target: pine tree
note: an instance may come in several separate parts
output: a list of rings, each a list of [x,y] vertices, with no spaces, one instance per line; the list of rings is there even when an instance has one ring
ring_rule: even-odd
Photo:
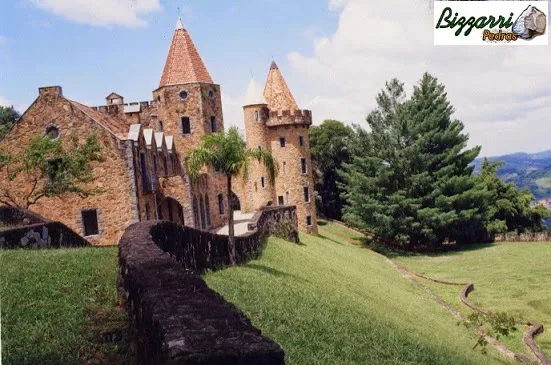
[[[447,98],[444,87],[431,75],[425,73],[414,90],[411,98],[406,101],[402,83],[395,79],[387,83],[385,88],[377,97],[378,107],[366,119],[372,133],[359,134],[354,143],[355,154],[351,164],[346,165],[343,172],[345,195],[349,205],[345,208],[345,218],[359,227],[375,234],[379,239],[404,246],[440,245],[446,241],[463,243],[484,239],[486,230],[483,225],[483,203],[489,196],[488,190],[473,177],[471,163],[481,151],[479,147],[467,149],[468,135],[463,133],[463,124],[452,117],[454,110]]]

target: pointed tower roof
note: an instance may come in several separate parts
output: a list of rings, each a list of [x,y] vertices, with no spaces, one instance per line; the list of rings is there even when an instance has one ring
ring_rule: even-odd
[[[244,106],[252,105],[267,104],[267,103],[264,97],[261,89],[257,82],[253,79],[251,79],[249,83],[247,91],[245,95],[245,102]]]
[[[159,87],[174,84],[194,82],[214,83],[202,60],[188,32],[184,27],[180,18],[177,22],[167,58],[160,82]]]
[[[268,107],[272,110],[295,110],[299,109],[297,104],[284,79],[275,61],[272,61],[264,91],[264,96],[268,104]]]

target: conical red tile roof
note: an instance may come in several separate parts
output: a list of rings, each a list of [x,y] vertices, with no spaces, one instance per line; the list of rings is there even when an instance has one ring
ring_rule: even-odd
[[[182,24],[180,19],[179,19],[175,30],[166,61],[159,87],[172,84],[195,82],[214,83],[202,60],[189,34]]]
[[[264,91],[264,96],[268,104],[269,109],[274,110],[297,110],[299,108],[282,75],[282,74],[274,60],[271,65]]]

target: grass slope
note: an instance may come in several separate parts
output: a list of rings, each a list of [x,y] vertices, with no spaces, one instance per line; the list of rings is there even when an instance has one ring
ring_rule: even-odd
[[[504,311],[516,317],[544,323],[545,333],[536,337],[536,341],[547,355],[551,356],[551,243],[524,243],[498,243],[491,245],[476,246],[469,250],[438,255],[418,255],[398,258],[397,261],[414,270],[434,278],[464,282],[473,282],[476,290],[468,297],[475,303],[493,311]],[[432,284],[433,289],[444,296],[449,303],[459,308],[458,293],[459,289]],[[519,333],[502,341],[513,350],[527,353],[526,348],[522,341],[522,332],[526,329],[522,326]]]
[[[124,338],[126,322],[126,314],[118,312],[115,285],[117,269],[117,248],[81,248],[75,249],[45,250],[0,250],[0,288],[2,327],[2,356],[3,364],[33,364],[122,363],[126,361]]]
[[[205,274],[205,279],[209,285],[243,310],[265,334],[279,343],[285,349],[287,364],[487,364],[510,363],[492,351],[485,356],[471,349],[475,342],[467,329],[457,325],[453,317],[405,279],[380,256],[350,243],[358,235],[341,226],[329,224],[320,227],[320,237],[301,235],[302,246],[271,237],[262,257],[245,265]]]

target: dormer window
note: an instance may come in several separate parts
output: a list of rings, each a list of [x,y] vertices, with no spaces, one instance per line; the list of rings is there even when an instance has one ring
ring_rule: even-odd
[[[185,100],[187,99],[189,95],[187,90],[181,90],[178,94],[181,100]]]

